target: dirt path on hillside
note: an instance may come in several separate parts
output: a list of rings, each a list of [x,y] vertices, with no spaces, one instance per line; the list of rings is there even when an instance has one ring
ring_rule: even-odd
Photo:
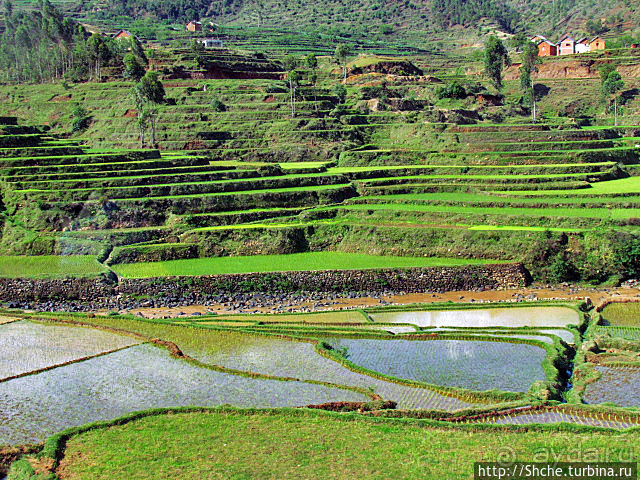
[[[297,303],[288,304],[288,308],[283,311],[281,304],[262,305],[251,309],[251,313],[279,313],[321,311],[351,308],[360,308],[385,305],[403,305],[419,303],[451,302],[455,303],[516,302],[542,300],[578,300],[589,298],[596,305],[608,300],[640,299],[640,287],[586,288],[571,286],[548,288],[534,286],[525,288],[484,291],[456,291],[444,293],[415,293],[375,297],[340,298],[319,302],[302,301]],[[146,318],[163,318],[212,314],[243,314],[250,313],[246,308],[235,309],[227,304],[215,304],[211,305],[197,305],[169,308],[142,308],[125,311]]]

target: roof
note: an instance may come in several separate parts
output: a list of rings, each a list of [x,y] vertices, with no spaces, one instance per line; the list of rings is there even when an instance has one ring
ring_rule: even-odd
[[[536,45],[540,45],[542,43],[546,43],[552,46],[556,46],[557,48],[557,44],[553,42],[552,42],[544,37],[541,37],[541,41],[540,39],[537,43],[536,41]]]
[[[558,43],[560,43],[564,41],[565,40],[572,40],[570,41],[575,42],[575,39],[568,34],[564,34],[560,39]]]
[[[201,22],[197,21],[190,21],[188,24],[188,25],[193,24],[197,25],[201,25]]]
[[[599,40],[604,40],[604,38],[600,36],[596,36],[592,38],[589,42],[590,43],[595,41],[596,40],[601,39]]]
[[[584,37],[580,39],[575,42],[579,44],[584,43],[589,43],[587,37]]]
[[[126,30],[121,30],[114,34],[114,37],[116,37],[122,34],[124,34],[128,36],[133,36],[133,35],[130,31]]]

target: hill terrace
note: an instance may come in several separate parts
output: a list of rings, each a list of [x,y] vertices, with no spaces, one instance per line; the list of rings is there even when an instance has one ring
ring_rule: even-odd
[[[590,39],[586,37],[581,38],[577,41],[570,35],[566,34],[556,43],[555,43],[540,35],[536,35],[530,38],[530,41],[534,43],[538,46],[538,56],[542,57],[547,56],[554,56],[580,54],[600,50],[606,49],[606,40],[599,36]]]

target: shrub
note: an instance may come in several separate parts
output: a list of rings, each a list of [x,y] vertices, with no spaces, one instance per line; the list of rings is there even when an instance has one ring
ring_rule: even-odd
[[[90,118],[88,110],[79,104],[75,104],[71,114],[72,120],[72,132],[75,133],[81,131],[85,129],[89,126]]]
[[[214,97],[211,102],[211,106],[214,111],[219,112],[223,112],[227,110],[227,109],[226,105],[219,99],[220,98]]]
[[[440,86],[436,88],[436,94],[437,98],[441,99],[448,98],[461,99],[466,98],[467,94],[465,87],[455,80],[454,82]]]

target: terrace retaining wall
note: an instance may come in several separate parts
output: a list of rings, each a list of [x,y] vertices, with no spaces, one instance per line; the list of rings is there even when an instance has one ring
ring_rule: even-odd
[[[129,304],[132,298],[164,298],[178,303],[193,304],[205,301],[214,295],[259,292],[295,292],[299,291],[316,292],[438,292],[523,287],[530,282],[530,274],[521,263],[466,266],[393,269],[345,270],[229,274],[192,277],[170,277],[139,279],[122,279],[117,283],[106,276],[94,278],[46,279],[0,279],[0,302],[19,305],[28,302],[87,302],[93,305],[119,303],[119,301]]]
[[[178,295],[187,293],[205,297],[212,294],[235,292],[312,291],[327,292],[358,291],[439,292],[459,290],[473,290],[493,288],[515,288],[525,286],[529,281],[529,274],[522,264],[497,264],[473,266],[393,269],[343,270],[233,274],[193,277],[176,277],[141,279],[122,279],[119,286],[120,293],[126,295]]]
[[[111,297],[116,294],[116,284],[105,276],[89,278],[43,279],[0,278],[0,302],[24,302],[49,300],[53,301],[82,300]]]

